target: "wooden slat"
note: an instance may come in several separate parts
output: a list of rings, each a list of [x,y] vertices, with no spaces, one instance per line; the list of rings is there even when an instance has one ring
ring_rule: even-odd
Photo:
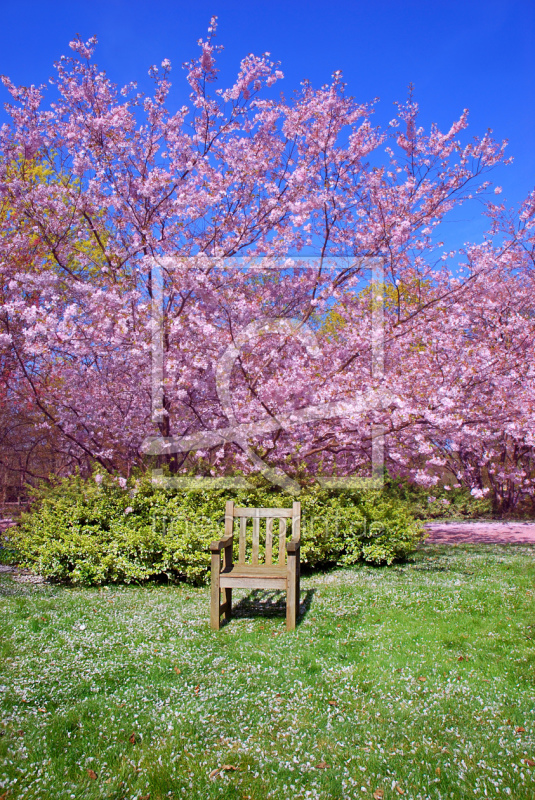
[[[239,563],[244,565],[246,556],[246,533],[247,519],[243,517],[240,520],[239,548]]]
[[[259,561],[259,530],[260,520],[257,516],[253,518],[253,527],[252,550],[252,565],[258,565]]]
[[[256,576],[280,576],[284,577],[287,573],[287,569],[286,565],[275,564],[270,566],[262,564],[255,566],[248,564],[240,565],[235,563],[232,568],[227,572],[222,570],[221,575],[236,575],[241,577],[245,576],[249,577]]]
[[[225,537],[233,535],[234,521],[234,501],[227,501],[225,507]]]
[[[280,565],[285,564],[286,552],[286,531],[287,523],[285,518],[281,518],[279,521],[279,544],[278,561]]]
[[[273,531],[273,518],[270,517],[266,519],[266,534],[265,557],[265,565],[272,565],[272,553]]]
[[[293,514],[293,509],[285,508],[243,508],[234,506],[234,517],[244,518],[242,517],[251,518],[291,518]]]
[[[272,589],[284,589],[287,585],[286,576],[278,577],[274,577],[270,576],[266,577],[261,576],[245,577],[234,577],[223,573],[221,576],[221,587],[224,588],[230,587],[235,588],[249,588]]]

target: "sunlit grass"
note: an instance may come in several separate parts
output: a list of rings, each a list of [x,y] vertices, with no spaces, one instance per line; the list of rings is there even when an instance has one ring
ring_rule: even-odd
[[[284,608],[267,592],[247,601],[247,592],[236,593],[237,616],[217,634],[208,630],[209,590],[161,586],[81,589],[15,583],[9,575],[0,576],[2,592],[0,671],[0,795],[9,789],[8,798],[219,798],[338,798],[373,797],[396,798],[535,797],[535,547],[436,547],[426,546],[405,565],[382,569],[364,566],[305,577],[302,581],[303,616],[295,634],[285,632]]]

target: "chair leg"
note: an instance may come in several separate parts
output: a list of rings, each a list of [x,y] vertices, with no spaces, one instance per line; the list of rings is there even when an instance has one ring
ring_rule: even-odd
[[[220,630],[220,624],[220,558],[219,553],[212,553],[211,591],[210,618],[210,626],[212,630]]]
[[[299,616],[300,612],[300,563],[298,560],[297,564],[296,587],[296,621]]]
[[[289,571],[287,581],[286,617],[286,628],[288,631],[296,629],[296,594],[297,584],[295,570],[295,565],[293,570],[290,565],[290,558],[289,561]]]
[[[224,588],[225,603],[224,618],[227,621],[229,621],[232,615],[232,588]]]
[[[211,600],[210,625],[211,629],[216,631],[220,629],[220,593],[218,588],[216,592],[214,592],[214,588],[212,585]]]

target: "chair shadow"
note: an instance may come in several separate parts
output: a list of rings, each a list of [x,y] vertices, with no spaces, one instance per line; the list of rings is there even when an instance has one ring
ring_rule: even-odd
[[[286,592],[282,590],[270,590],[254,589],[246,596],[240,599],[232,608],[232,615],[229,621],[221,620],[221,627],[228,625],[234,618],[250,618],[259,616],[265,618],[281,617],[286,619]],[[296,628],[300,625],[308,613],[310,609],[315,590],[313,589],[302,590],[299,609],[296,622]]]

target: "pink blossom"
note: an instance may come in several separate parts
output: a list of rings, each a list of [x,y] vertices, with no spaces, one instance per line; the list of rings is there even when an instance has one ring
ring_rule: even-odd
[[[492,202],[487,207],[491,228],[485,241],[466,245],[463,264],[453,273],[456,255],[448,251],[437,264],[436,248],[445,216],[488,186],[481,176],[504,161],[504,143],[465,135],[467,112],[444,128],[422,129],[415,101],[399,104],[396,122],[384,131],[372,124],[373,105],[355,101],[337,73],[330,84],[317,89],[307,82],[291,101],[264,91],[283,75],[267,54],[245,56],[231,85],[213,90],[219,56],[214,19],[196,55],[186,66],[190,100],[179,110],[167,108],[170,62],[152,70],[154,94],[143,98],[131,83],[122,94],[91,62],[95,41],[73,43],[74,55],[58,62],[56,105],[44,108],[44,90],[3,82],[11,96],[10,123],[0,128],[0,194],[10,212],[1,216],[0,350],[5,427],[16,438],[20,420],[31,427],[31,441],[45,437],[66,471],[95,464],[112,475],[150,468],[144,441],[163,441],[161,457],[188,473],[201,455],[215,472],[252,471],[263,465],[292,472],[301,461],[310,473],[364,474],[371,465],[371,424],[386,426],[386,467],[428,489],[452,477],[464,486],[486,486],[497,506],[526,499],[534,490],[533,457],[535,421],[534,316],[532,268],[535,245],[535,193],[529,194],[516,218]],[[380,377],[373,373],[371,312],[379,291],[367,288],[367,257],[385,260],[384,369]],[[153,256],[164,274],[165,311],[160,321],[164,367],[159,378],[153,369],[154,308],[158,275]],[[240,338],[263,315],[314,333],[314,345],[282,328]],[[363,412],[349,406],[357,396],[369,396],[388,389],[389,400]],[[347,259],[342,266],[328,264],[331,255]],[[177,437],[185,448],[174,462]],[[226,373],[220,361],[234,352]],[[303,253],[313,253],[315,260],[300,260]]]

